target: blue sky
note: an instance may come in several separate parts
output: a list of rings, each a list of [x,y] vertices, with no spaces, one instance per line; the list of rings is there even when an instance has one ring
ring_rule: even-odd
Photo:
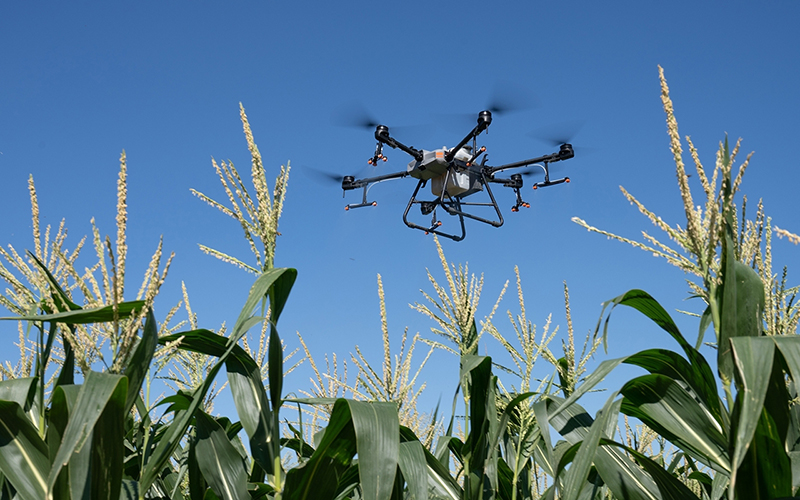
[[[400,217],[415,184],[409,179],[380,185],[371,190],[379,206],[345,213],[343,206],[359,196],[313,182],[301,166],[345,174],[360,172],[375,147],[371,132],[331,124],[333,115],[356,100],[389,125],[428,124],[397,139],[430,150],[458,142],[470,128],[453,129],[445,114],[480,112],[498,82],[508,82],[537,101],[535,108],[496,117],[487,135],[480,137],[494,165],[551,153],[556,148],[526,135],[570,120],[585,123],[573,141],[577,157],[558,166],[557,174],[570,175],[573,183],[523,194],[532,208],[512,215],[510,190],[497,193],[507,223],[500,229],[469,222],[465,242],[442,241],[448,258],[485,275],[482,317],[519,265],[530,317],[541,326],[549,313],[565,329],[562,281],[570,286],[575,331],[580,335],[595,327],[601,303],[633,287],[648,290],[669,309],[701,310],[700,303],[682,301],[687,296],[683,273],[645,253],[583,230],[569,219],[577,215],[593,225],[634,238],[653,227],[620,195],[620,184],[671,224],[684,222],[660,99],[657,64],[665,68],[682,136],[691,135],[706,166],[713,165],[717,144],[727,133],[755,155],[742,188],[751,200],[762,199],[775,224],[798,233],[796,151],[800,36],[796,29],[800,5],[795,1],[749,2],[308,2],[237,1],[233,2],[70,2],[4,3],[0,10],[0,195],[2,243],[31,249],[27,177],[34,174],[45,224],[66,218],[73,244],[90,231],[89,219],[95,216],[103,234],[114,235],[115,185],[120,151],[126,149],[129,169],[129,274],[137,283],[160,236],[176,257],[156,312],[163,315],[186,283],[201,325],[212,329],[236,316],[253,277],[200,253],[198,242],[249,259],[238,225],[191,195],[190,188],[224,199],[210,160],[231,160],[245,172],[250,161],[238,116],[238,102],[244,103],[271,179],[288,160],[293,166],[275,264],[299,269],[299,278],[279,327],[289,346],[298,346],[294,332],[301,332],[318,358],[333,351],[346,358],[356,343],[379,365],[381,352],[376,274],[383,275],[391,331],[397,343],[404,327],[429,337],[430,321],[408,308],[427,289],[426,267],[443,280],[432,238],[405,227]],[[611,323],[610,355],[617,356],[655,345],[672,345],[632,313],[618,311]],[[438,353],[425,373],[431,401],[450,394],[456,382],[457,359]],[[775,259],[778,266],[796,261],[800,249],[776,240]],[[381,172],[404,169],[409,157],[391,149]],[[511,289],[496,320],[501,329],[513,335],[503,311],[518,309]],[[287,389],[307,387],[305,372],[287,381]],[[0,325],[3,344],[16,337],[12,324]],[[500,355],[499,345],[488,341],[480,351]],[[682,319],[690,339],[694,338],[695,321]]]

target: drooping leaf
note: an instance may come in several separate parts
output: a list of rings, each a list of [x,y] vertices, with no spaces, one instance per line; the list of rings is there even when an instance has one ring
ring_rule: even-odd
[[[47,444],[39,437],[37,430],[26,416],[24,411],[17,402],[9,401],[0,401],[0,470],[15,489],[22,500],[40,500],[44,498],[48,490],[47,481],[47,472],[50,466]]]
[[[100,307],[85,309],[74,310],[52,314],[23,316],[15,317],[2,317],[0,320],[54,322],[70,325],[100,323],[113,321],[115,317],[113,305]],[[117,318],[126,318],[131,316],[142,310],[144,306],[144,301],[129,301],[118,304]]]
[[[600,443],[604,446],[623,448],[628,454],[634,457],[637,462],[654,480],[657,486],[662,499],[677,500],[697,500],[697,496],[692,491],[674,475],[670,473],[649,457],[629,447],[623,445],[612,440],[602,439]]]
[[[616,496],[630,500],[660,500],[656,493],[657,487],[652,478],[620,451],[612,447],[602,446],[597,449],[594,459],[596,469],[603,481]],[[563,464],[571,461],[570,455],[576,453],[581,442],[586,438],[594,420],[579,404],[573,403],[559,411],[555,406],[565,406],[565,400],[551,395],[548,400],[548,411],[550,415],[550,424],[567,440],[559,443],[555,446],[553,454],[555,460],[558,465],[557,472],[563,468]]]
[[[194,413],[200,406],[222,365],[237,346],[240,339],[249,329],[263,321],[263,317],[251,316],[252,312],[269,290],[273,283],[284,275],[296,275],[296,270],[275,268],[265,273],[257,278],[233,328],[225,350],[207,374],[203,384],[194,391],[188,409],[177,412],[172,422],[167,429],[153,452],[144,468],[140,482],[140,488],[147,490],[154,481],[178,444],[188,428]]]
[[[698,369],[697,364],[691,364],[678,354],[669,350],[659,349],[648,349],[632,355],[625,359],[624,363],[639,366],[654,374],[660,374],[681,382],[685,387],[689,387],[708,411],[721,423],[725,420],[721,412],[725,409],[721,404],[720,399],[714,387],[703,383],[704,374],[702,369]]]
[[[674,380],[658,373],[635,378],[626,383],[620,391],[624,396],[621,412],[640,419],[650,427],[692,456],[726,474],[730,473],[731,465],[727,449],[727,441],[720,425],[693,397]]]
[[[261,378],[259,367],[249,354],[240,345],[235,345],[225,363],[228,379],[236,409],[243,426],[250,439],[250,447],[254,460],[270,475],[274,466],[274,447],[272,442],[274,438],[272,413],[269,407],[269,402]],[[220,358],[225,352],[228,342],[227,338],[205,329],[199,329],[161,337],[158,343],[165,344],[182,338],[179,348]]]
[[[34,399],[38,381],[38,377],[27,377],[25,378],[11,379],[0,381],[0,400],[4,401],[17,402],[25,413],[30,409]]]

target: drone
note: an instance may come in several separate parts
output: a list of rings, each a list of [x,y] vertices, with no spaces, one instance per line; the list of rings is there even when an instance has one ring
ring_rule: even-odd
[[[374,136],[377,142],[374,154],[367,162],[376,167],[380,161],[388,161],[383,152],[384,146],[403,151],[412,157],[405,170],[397,172],[358,179],[354,176],[345,176],[340,179],[344,195],[347,191],[363,189],[362,202],[347,204],[345,210],[378,205],[376,201],[368,201],[368,193],[371,187],[381,182],[409,177],[417,179],[417,184],[403,214],[403,221],[409,228],[421,230],[428,234],[434,234],[457,241],[462,241],[466,237],[465,219],[471,219],[500,228],[505,222],[492,189],[492,185],[510,188],[515,195],[515,202],[511,209],[513,213],[522,208],[530,208],[530,204],[522,200],[523,173],[514,173],[507,177],[503,177],[503,172],[530,166],[538,166],[544,171],[544,180],[533,184],[534,189],[570,182],[569,177],[550,179],[550,164],[575,157],[572,145],[566,142],[561,144],[558,152],[526,160],[495,166],[487,165],[488,156],[484,145],[477,149],[477,137],[493,123],[490,109],[479,112],[476,126],[453,148],[443,148],[430,151],[405,145],[391,136],[386,125],[376,125]],[[444,214],[459,218],[460,231],[449,232],[443,229],[439,214]],[[431,216],[431,224],[421,225],[409,219],[409,212],[418,205],[422,216]],[[419,199],[420,192],[430,182],[431,199]],[[475,210],[483,210],[482,215],[488,210],[475,207],[492,207],[495,213],[488,218],[476,214]],[[473,201],[473,196],[485,192],[484,201]]]

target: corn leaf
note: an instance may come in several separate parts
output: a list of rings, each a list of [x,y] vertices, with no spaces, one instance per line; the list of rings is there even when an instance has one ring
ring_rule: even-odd
[[[17,402],[9,401],[0,401],[0,470],[15,489],[22,500],[40,500],[45,498],[47,490],[47,472],[50,466],[47,444],[40,438],[37,430],[26,416],[22,408]]]
[[[228,379],[235,405],[241,422],[249,438],[252,456],[262,469],[271,474],[274,464],[274,458],[272,441],[274,437],[272,429],[273,421],[266,393],[261,378],[259,367],[249,354],[237,344],[225,362]],[[221,358],[225,351],[228,339],[208,330],[200,329],[162,337],[157,341],[162,345],[183,338],[178,348]]]
[[[408,441],[399,444],[399,463],[400,469],[407,484],[410,497],[413,500],[428,500],[428,473],[423,445],[418,441]]]
[[[242,458],[231,442],[222,426],[213,418],[201,410],[196,411],[196,433],[195,453],[197,464],[205,479],[218,497],[228,500],[249,500],[250,496],[247,490],[247,477]]]
[[[52,314],[23,316],[15,317],[2,317],[0,320],[51,322],[61,323],[70,325],[108,322],[113,321],[115,317],[115,313],[112,305],[94,308],[74,310]],[[131,301],[118,304],[117,315],[116,317],[121,319],[129,317],[142,310],[144,306],[144,301]]]
[[[12,379],[0,381],[0,400],[4,401],[17,402],[25,413],[30,409],[34,399],[38,381],[38,377],[27,377],[25,378]]]
[[[125,368],[124,373],[128,379],[128,391],[125,404],[125,412],[130,411],[139,395],[140,390],[147,374],[158,342],[158,328],[156,319],[151,308],[147,313],[142,335],[134,352],[133,355]]]
[[[140,488],[146,492],[156,479],[189,427],[195,412],[200,406],[222,365],[237,347],[240,339],[249,329],[263,321],[263,317],[250,315],[259,303],[269,292],[274,283],[286,280],[293,280],[296,275],[296,269],[275,268],[266,272],[257,278],[253,286],[233,328],[232,333],[226,344],[225,350],[209,371],[202,385],[195,389],[188,400],[188,405],[186,409],[177,411],[174,418],[162,436],[144,468],[140,480]]]
[[[359,461],[359,474],[362,496],[366,500],[382,500],[391,496],[394,480],[399,458],[399,421],[396,403],[388,403],[348,401],[357,440],[356,444]]]
[[[694,397],[672,378],[658,374],[651,374],[635,378],[626,383],[620,391],[623,395],[622,412],[639,419],[693,457],[709,464],[717,470],[726,474],[730,474],[731,466],[727,448],[727,440],[721,427],[697,401]]]
[[[99,432],[100,436],[96,438],[98,446],[107,446],[109,450],[98,451],[98,460],[109,461],[107,466],[116,468],[107,475],[103,471],[104,483],[97,482],[96,487],[103,489],[108,488],[112,495],[115,488],[117,497],[121,481],[122,450],[119,445],[124,435],[122,424],[125,402],[127,395],[127,378],[123,376],[91,371],[86,374],[85,382],[80,388],[74,407],[70,412],[70,418],[64,432],[61,444],[55,457],[48,478],[48,489],[52,489],[63,466],[69,464],[73,453],[81,451],[93,432]],[[95,482],[100,480],[94,477],[92,493],[95,493]],[[71,476],[74,472],[83,475],[83,471],[71,471]],[[96,469],[92,467],[93,474]]]

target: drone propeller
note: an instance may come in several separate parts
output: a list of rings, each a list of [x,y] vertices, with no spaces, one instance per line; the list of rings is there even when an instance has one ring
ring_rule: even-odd
[[[466,127],[475,127],[478,111],[489,110],[494,116],[499,116],[536,107],[539,104],[529,89],[507,82],[498,82],[494,86],[488,100],[484,102],[482,108],[470,113],[446,113],[437,115],[444,128],[453,132],[462,132]]]
[[[382,122],[371,113],[367,109],[364,105],[357,101],[354,101],[344,106],[334,112],[331,119],[332,124],[337,126],[350,127],[373,131],[380,125],[387,125],[386,122]],[[422,124],[407,124],[405,125],[393,125],[389,126],[392,136],[396,133],[417,135],[430,133],[430,125]]]
[[[485,108],[495,114],[503,114],[528,109],[536,106],[537,102],[530,90],[519,85],[508,82],[497,82],[494,87],[488,103]]]
[[[332,121],[333,125],[352,127],[367,129],[374,129],[381,123],[372,115],[368,111],[361,103],[355,101],[336,111],[332,117]]]
[[[526,134],[530,137],[549,144],[553,146],[558,146],[571,143],[574,138],[581,130],[585,123],[583,120],[575,120],[571,121],[567,121],[554,124],[540,128]]]
[[[341,185],[345,177],[345,175],[340,174],[327,171],[304,165],[300,167],[304,173],[310,178],[319,183],[329,185]],[[354,177],[359,178],[368,172],[368,169],[363,169]]]

